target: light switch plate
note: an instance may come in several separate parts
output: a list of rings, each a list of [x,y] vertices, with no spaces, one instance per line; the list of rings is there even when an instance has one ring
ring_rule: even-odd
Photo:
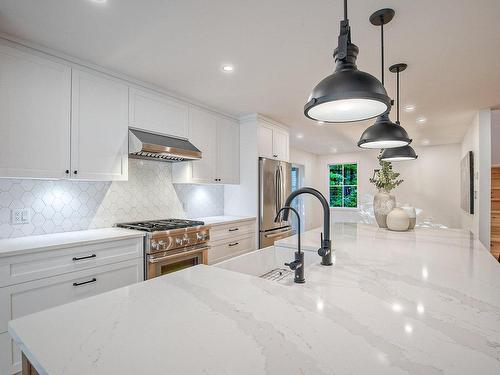
[[[27,208],[23,208],[19,209],[15,209],[11,210],[11,224],[15,225],[18,224],[26,224],[30,223],[30,210]]]

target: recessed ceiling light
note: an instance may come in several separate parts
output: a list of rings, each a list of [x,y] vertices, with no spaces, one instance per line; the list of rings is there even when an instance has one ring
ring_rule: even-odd
[[[234,66],[229,64],[226,64],[222,66],[222,71],[227,72],[233,72],[234,70]]]
[[[422,142],[423,145],[429,145],[430,144],[430,140],[428,139],[423,139]]]
[[[319,121],[318,120],[317,125],[321,126],[325,124],[324,123],[323,121]]]
[[[407,112],[411,112],[415,111],[416,107],[415,105],[409,104],[404,106],[404,110]]]
[[[336,149],[338,148],[332,147],[331,146],[330,151],[333,153],[337,153],[338,150]]]
[[[92,2],[99,4],[103,4],[107,2],[107,0],[89,0]]]
[[[296,135],[296,138],[301,139],[305,136],[304,135],[300,133]]]
[[[416,121],[418,124],[422,124],[426,123],[427,119],[425,117],[421,116],[420,116],[418,117],[417,117]]]

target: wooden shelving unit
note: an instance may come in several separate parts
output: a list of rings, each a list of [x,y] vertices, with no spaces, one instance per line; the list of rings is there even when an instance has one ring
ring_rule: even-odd
[[[491,173],[491,187],[492,185],[491,194],[491,249],[490,249],[493,256],[500,261],[500,167],[493,167]]]

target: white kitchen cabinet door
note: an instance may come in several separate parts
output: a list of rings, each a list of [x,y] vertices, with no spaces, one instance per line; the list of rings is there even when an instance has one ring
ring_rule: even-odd
[[[191,182],[196,183],[212,183],[217,182],[216,173],[217,153],[216,155],[217,127],[217,116],[207,111],[193,107],[190,108],[189,131],[189,140],[193,145],[202,151],[202,158],[191,162]]]
[[[21,356],[17,345],[12,342],[6,333],[8,320],[14,319],[50,308],[100,294],[115,289],[141,282],[143,278],[143,258],[137,258],[131,260],[85,270],[42,279],[6,287],[0,289],[0,350],[4,351],[0,355],[0,359],[8,359],[0,362],[0,374],[14,374],[21,370]]]
[[[289,162],[289,134],[286,132],[276,127],[275,126],[273,134],[273,154],[275,158],[279,160]]]
[[[109,78],[103,76],[97,73],[89,73],[74,69],[72,73],[72,105],[71,138],[71,178],[77,179],[110,181],[115,180],[127,180],[128,176],[128,86]]]
[[[273,152],[273,134],[274,128],[270,125],[260,123],[258,129],[259,156],[267,158],[275,158]]]
[[[240,145],[239,134],[239,124],[236,122],[219,116],[217,126],[217,166],[216,177],[219,181],[217,182],[224,184],[239,184],[240,165],[239,162]]]
[[[185,103],[154,92],[130,88],[129,125],[133,127],[162,134],[170,135],[175,137],[184,138],[188,137],[189,106]]]
[[[66,171],[70,169],[70,115],[71,69],[65,65],[0,44],[0,177],[63,178],[67,176]]]

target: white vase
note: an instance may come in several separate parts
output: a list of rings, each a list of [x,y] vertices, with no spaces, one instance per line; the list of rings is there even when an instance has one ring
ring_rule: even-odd
[[[387,229],[394,231],[408,231],[410,223],[410,218],[402,208],[394,208],[387,217]]]
[[[374,201],[373,205],[375,218],[379,227],[382,228],[387,228],[387,216],[396,206],[396,201],[395,197],[385,190],[381,189],[376,193],[374,197]]]
[[[404,210],[408,216],[410,221],[409,230],[414,229],[414,228],[416,224],[416,211],[415,207],[410,206],[409,204],[406,204],[401,207]]]

